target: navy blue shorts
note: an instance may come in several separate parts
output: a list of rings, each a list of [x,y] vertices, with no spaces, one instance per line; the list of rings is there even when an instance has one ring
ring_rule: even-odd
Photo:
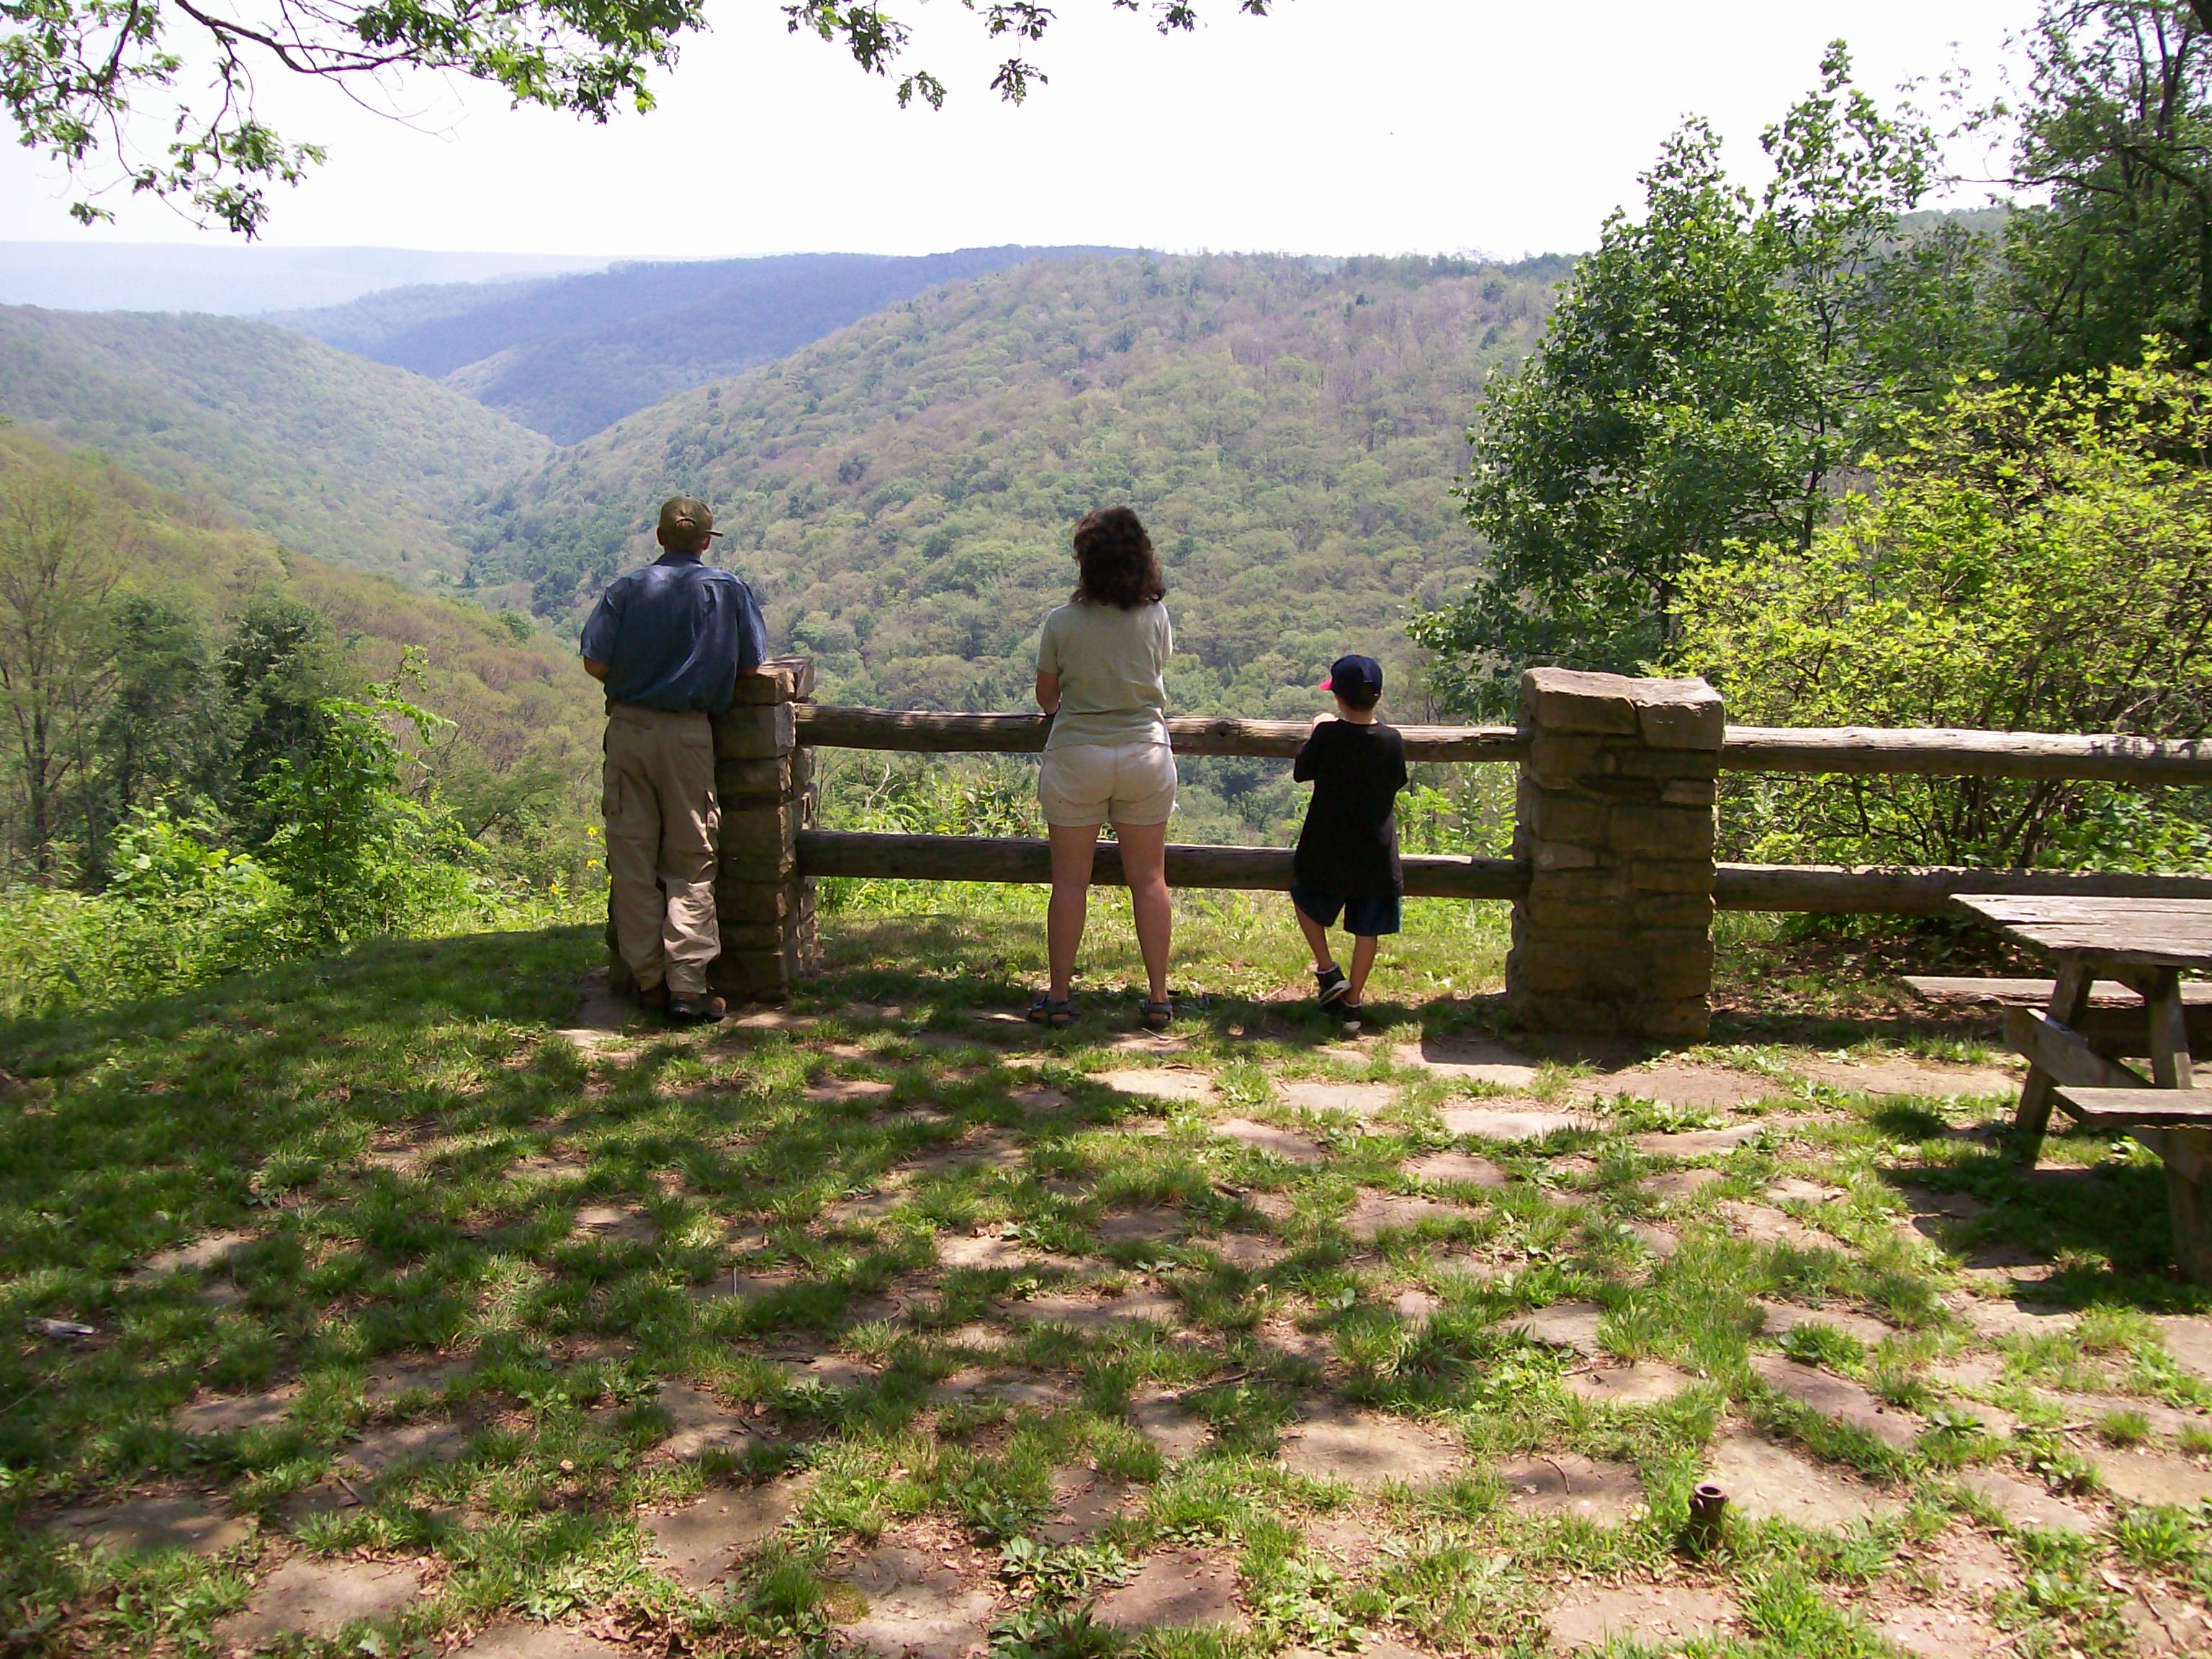
[[[1334,925],[1341,910],[1346,931],[1360,939],[1397,933],[1401,929],[1401,896],[1394,893],[1360,896],[1347,896],[1294,882],[1289,891],[1297,910],[1325,928]]]

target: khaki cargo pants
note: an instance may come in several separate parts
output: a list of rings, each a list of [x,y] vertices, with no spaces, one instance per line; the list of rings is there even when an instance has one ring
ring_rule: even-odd
[[[614,928],[621,957],[642,990],[664,983],[674,997],[698,997],[706,991],[706,970],[720,952],[714,890],[719,823],[711,721],[703,711],[668,712],[625,703],[610,707],[605,744],[603,802]]]

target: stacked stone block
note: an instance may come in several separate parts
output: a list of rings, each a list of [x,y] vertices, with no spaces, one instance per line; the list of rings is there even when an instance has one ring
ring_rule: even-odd
[[[1522,676],[1521,728],[1529,744],[1519,776],[1514,854],[1530,875],[1528,896],[1516,904],[1507,975],[1508,1001],[1528,1026],[1681,1042],[1704,1040],[1710,1026],[1716,793],[1725,718],[1720,696],[1703,680],[1643,679],[1542,667]]]
[[[794,705],[811,699],[815,679],[811,660],[795,658],[771,659],[755,673],[740,676],[733,707],[713,719],[716,785],[720,820],[715,899],[721,952],[708,971],[709,985],[731,1000],[784,1000],[797,980],[812,969],[817,951],[813,882],[798,872],[797,834],[813,821],[815,808],[812,751],[796,742]],[[607,933],[612,989],[620,995],[635,990],[617,949],[611,919]]]
[[[815,678],[811,659],[771,659],[757,673],[740,677],[738,701],[714,721],[717,787],[721,815],[716,902],[722,952],[709,972],[709,984],[730,1000],[781,1000],[811,969],[817,953],[814,883],[799,873],[797,835],[814,820],[813,751],[796,741],[794,706],[811,697]]]

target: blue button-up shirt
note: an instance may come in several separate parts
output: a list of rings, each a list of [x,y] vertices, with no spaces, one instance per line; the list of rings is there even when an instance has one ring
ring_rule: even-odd
[[[580,646],[585,658],[608,665],[605,687],[611,701],[667,710],[720,712],[733,701],[736,676],[757,667],[767,653],[766,630],[760,605],[748,585],[733,573],[702,563],[696,555],[669,551],[654,563],[617,579],[605,590],[584,626]]]

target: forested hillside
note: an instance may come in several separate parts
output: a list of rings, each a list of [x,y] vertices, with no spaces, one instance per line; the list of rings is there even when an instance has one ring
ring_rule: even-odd
[[[208,316],[71,313],[0,307],[0,415],[38,424],[65,445],[96,449],[191,504],[184,510],[205,521],[235,519],[303,553],[416,580],[461,570],[465,557],[456,531],[480,492],[536,465],[551,448],[541,436],[422,377],[357,357],[268,324]]]
[[[992,273],[1027,261],[1107,251],[1006,246],[908,258],[850,254],[808,254],[732,260],[625,264],[608,271],[520,283],[406,288],[370,295],[347,306],[274,318],[344,350],[436,378],[563,443],[576,441],[670,395],[778,358],[873,312],[950,282]]]
[[[779,638],[817,655],[826,697],[902,705],[1012,708],[1025,701],[1035,629],[1070,584],[1066,532],[1090,506],[1127,501],[1147,516],[1167,567],[1180,646],[1170,689],[1179,708],[1250,714],[1304,713],[1325,662],[1353,646],[1380,654],[1409,690],[1406,616],[1463,583],[1475,551],[1449,492],[1464,461],[1464,428],[1492,366],[1517,361],[1540,331],[1563,261],[1495,268],[1446,261],[1206,257],[1036,263],[889,309],[767,368],[672,398],[562,454],[494,505],[471,575],[550,617],[572,615],[611,573],[648,556],[651,508],[678,488],[710,499],[728,533],[721,556],[759,582]]]

